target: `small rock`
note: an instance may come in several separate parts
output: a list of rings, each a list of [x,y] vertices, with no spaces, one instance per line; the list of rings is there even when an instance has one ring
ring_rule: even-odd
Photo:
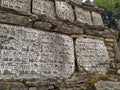
[[[118,75],[120,75],[120,68],[117,72]]]

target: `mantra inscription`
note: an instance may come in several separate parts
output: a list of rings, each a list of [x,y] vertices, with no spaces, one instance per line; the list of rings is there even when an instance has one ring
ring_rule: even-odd
[[[1,4],[1,6],[6,8],[13,9],[17,11],[26,13],[30,13],[30,6],[31,0],[0,0]]]
[[[0,24],[0,75],[15,75],[19,78],[24,76],[25,75],[29,76],[30,74],[32,79],[33,76],[43,76],[48,78],[55,77],[61,77],[66,78],[70,76],[74,71],[75,66],[74,61],[74,56],[73,39],[68,36],[61,34],[46,32],[42,31],[38,31],[33,29],[21,27],[13,26],[2,24]],[[23,77],[26,78],[28,77]]]
[[[104,43],[104,41],[95,39],[85,38],[78,38],[76,41],[76,49],[77,59],[77,63],[80,69],[80,67],[82,67],[86,70],[92,73],[94,73],[103,74],[107,72],[107,68],[109,67],[109,58],[108,53],[106,47]]]

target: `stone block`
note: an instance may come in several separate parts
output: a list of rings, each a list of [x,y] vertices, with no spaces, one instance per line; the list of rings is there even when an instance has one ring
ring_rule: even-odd
[[[28,89],[24,84],[17,82],[0,82],[0,90],[28,90]]]
[[[66,0],[66,2],[70,3],[72,5],[81,5],[82,4],[82,0]]]
[[[63,1],[60,1],[56,0],[55,3],[56,9],[57,17],[64,20],[74,21],[74,14],[73,11],[74,13],[72,6],[67,3]]]
[[[32,19],[30,17],[18,15],[10,13],[4,12],[5,11],[0,11],[0,22],[3,23],[7,23],[16,25],[25,26],[26,27],[27,26],[31,26],[32,24]]]
[[[92,22],[90,11],[80,8],[82,7],[77,7],[76,5],[75,9],[76,17],[76,21],[82,23],[86,23],[90,25],[94,24]]]
[[[75,66],[74,59],[75,61],[74,55],[74,51],[73,42],[72,38],[66,35],[48,32],[40,31],[34,29],[22,27],[15,26],[3,24],[0,24],[0,49],[0,69],[0,78],[4,78],[5,80],[5,76],[9,79],[10,77],[17,79],[15,78],[22,79],[22,78],[29,79],[36,78],[45,79],[57,77],[63,78],[67,78],[73,74],[74,72]],[[16,77],[11,77],[13,76],[15,76]]]
[[[92,16],[94,25],[99,26],[104,26],[103,23],[103,21],[100,14],[96,12],[92,12]]]
[[[1,3],[1,7],[12,9],[16,11],[26,13],[30,13],[31,4],[31,0],[0,0]]]
[[[37,90],[37,87],[30,87],[29,90]]]
[[[32,3],[33,7],[32,8],[32,13],[33,13],[37,15],[44,15],[48,17],[54,18],[55,16],[54,3],[53,1],[49,0],[33,0]]]
[[[53,25],[47,22],[43,22],[39,21],[40,22],[35,22],[34,24],[34,28],[37,29],[43,30],[46,31],[50,31],[50,30],[52,26]]]
[[[69,25],[65,24],[67,25],[64,24],[64,25],[56,27],[57,28],[53,29],[53,31],[62,33],[71,35],[72,34],[83,34],[83,29],[74,25]]]
[[[114,58],[115,56],[115,54],[113,52],[109,51],[108,54],[109,52],[109,57]]]
[[[91,73],[101,74],[105,74],[107,71],[108,66],[109,68],[109,62],[110,62],[108,54],[108,52],[105,45],[103,40],[96,39],[86,38],[78,38],[75,43],[75,49],[77,60],[78,68],[81,68],[82,67],[87,71]]]
[[[120,82],[116,82],[106,81],[100,81],[96,83],[95,84],[96,90],[120,90]]]

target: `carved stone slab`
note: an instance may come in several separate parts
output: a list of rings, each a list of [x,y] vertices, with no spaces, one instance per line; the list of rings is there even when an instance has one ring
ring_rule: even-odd
[[[94,25],[99,26],[97,25],[103,26],[103,22],[100,14],[95,12],[92,12],[93,20]]]
[[[90,25],[92,25],[93,24],[91,19],[91,15],[89,11],[87,10],[85,10],[81,8],[76,6],[75,8],[76,18],[78,22],[82,23],[86,23]]]
[[[16,78],[38,78],[42,77],[49,78],[57,77],[66,78],[70,76],[74,71],[75,66],[74,61],[74,56],[73,39],[68,36],[61,34],[47,32],[34,30],[35,29],[26,28],[22,27],[12,26],[1,24],[0,25],[0,78],[1,78],[7,75],[9,77],[15,74]]]
[[[95,39],[87,38],[78,38],[76,41],[76,47],[75,45],[77,59],[77,63],[80,69],[80,67],[82,67],[87,71],[91,73],[102,74],[106,73],[107,71],[107,69],[109,65],[109,58],[108,53],[106,49],[106,46],[104,45],[104,41]]]
[[[33,0],[33,1],[32,5],[33,3],[32,11],[34,14],[41,15],[45,15],[53,18],[54,16],[55,18],[54,4],[54,2],[49,0]]]
[[[96,83],[95,84],[96,90],[120,90],[120,82],[116,82],[106,81],[100,81]]]
[[[1,6],[7,8],[15,10],[21,12],[19,11],[26,13],[30,13],[30,9],[31,3],[30,5],[31,1],[32,0],[1,0],[0,3],[1,1]]]
[[[73,11],[72,6],[67,3],[62,1],[58,1],[56,0],[55,2],[56,8],[56,12],[58,17],[65,20],[74,21],[74,15]]]

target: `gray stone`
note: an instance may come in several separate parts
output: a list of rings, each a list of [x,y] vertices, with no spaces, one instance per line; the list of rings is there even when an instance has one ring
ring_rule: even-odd
[[[120,68],[117,72],[118,75],[120,75]]]
[[[37,87],[30,87],[29,90],[37,90]]]
[[[96,83],[95,84],[96,90],[120,90],[120,82],[116,82],[106,81],[100,81]]]
[[[83,28],[78,27],[74,25],[69,25],[65,24],[61,26],[59,26],[52,30],[54,31],[66,34],[83,34]]]
[[[94,24],[92,23],[90,11],[80,8],[82,7],[77,7],[76,5],[75,9],[76,17],[76,21],[82,23],[86,23],[90,25]]]
[[[107,71],[108,66],[109,68],[109,62],[110,62],[107,50],[103,40],[96,39],[86,38],[78,38],[75,43],[76,45],[75,47],[77,60],[78,68],[82,67],[87,71],[91,73],[101,74],[105,74]]]
[[[28,90],[28,89],[24,84],[17,82],[0,82],[0,90]]]
[[[30,9],[31,3],[30,5],[31,1],[32,0],[0,0],[1,2],[1,7],[12,9],[20,12],[26,13],[30,13]]]
[[[56,9],[57,17],[64,20],[74,21],[74,15],[73,11],[72,6],[67,3],[63,1],[60,1],[56,0],[55,3]]]
[[[107,48],[108,51],[112,51],[113,53],[113,48],[109,46]]]
[[[108,54],[109,52],[109,57],[114,58],[115,56],[113,52],[109,51]]]
[[[120,69],[120,63],[116,63],[117,70],[118,69]]]
[[[106,37],[105,42],[112,42],[113,44],[114,40],[115,39],[110,38],[107,38]]]
[[[96,12],[92,12],[92,16],[94,25],[97,26],[104,26],[103,23],[102,19],[100,14]]]
[[[66,0],[66,2],[70,3],[72,5],[81,5],[82,4],[82,0]]]
[[[27,26],[31,26],[32,24],[32,19],[26,16],[23,16],[10,13],[7,13],[3,11],[0,11],[0,22],[3,23],[7,23],[16,25],[25,26],[26,27]]]
[[[35,22],[34,24],[34,28],[37,29],[50,31],[50,30],[52,26],[53,25],[47,22],[43,22],[39,21],[40,22]]]
[[[55,17],[54,4],[54,2],[50,0],[33,0],[32,2],[33,6],[32,9],[32,13],[39,15],[43,15],[53,18]]]
[[[0,67],[0,78],[26,78],[30,79],[35,78],[55,78],[53,77],[67,78],[73,74],[75,68],[74,59],[74,55],[73,40],[69,36],[61,34],[46,32],[42,31],[38,31],[33,29],[21,27],[8,25],[4,24],[0,24]],[[16,76],[17,77],[12,77],[12,76]],[[7,72],[5,71],[8,70]]]

